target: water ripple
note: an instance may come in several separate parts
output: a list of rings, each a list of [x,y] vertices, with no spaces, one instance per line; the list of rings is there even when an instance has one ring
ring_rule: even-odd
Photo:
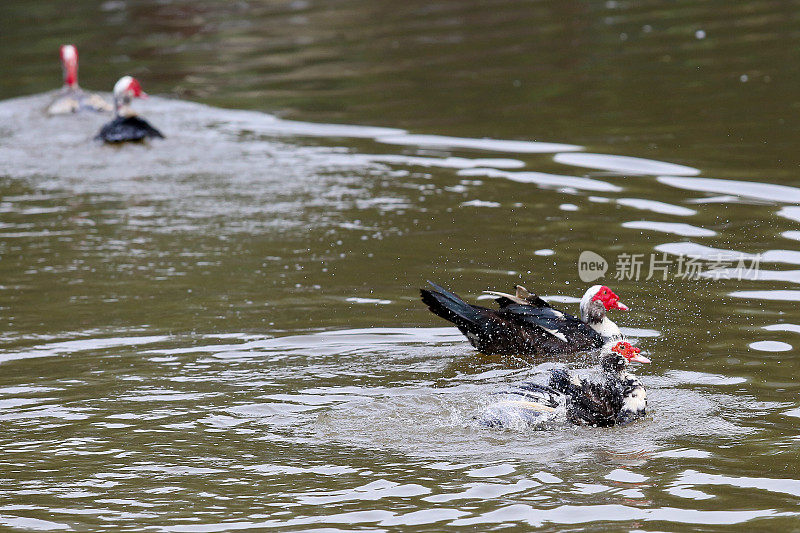
[[[660,183],[687,190],[729,194],[735,197],[743,197],[772,202],[785,203],[800,203],[800,188],[782,185],[744,181],[707,178],[690,178],[666,176],[657,178]]]
[[[700,174],[700,170],[691,167],[647,159],[625,156],[587,153],[559,153],[554,156],[554,161],[563,164],[611,171],[622,174],[657,175],[667,174],[677,176],[695,176]]]

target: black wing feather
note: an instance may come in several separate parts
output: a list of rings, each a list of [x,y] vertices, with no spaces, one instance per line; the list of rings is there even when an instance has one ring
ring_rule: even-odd
[[[487,354],[512,354],[549,355],[589,350],[602,346],[603,340],[596,331],[573,316],[556,310],[540,298],[529,294],[526,299],[531,304],[515,302],[510,298],[503,297],[497,298],[501,305],[499,310],[469,304],[456,294],[430,281],[431,288],[420,290],[422,300],[433,313],[455,324],[475,348]]]
[[[529,305],[514,304],[503,307],[499,313],[502,317],[527,326],[560,332],[564,335],[570,345],[574,346],[576,350],[592,349],[602,346],[603,340],[600,334],[588,325],[572,315],[557,310],[549,306],[545,307],[536,307]]]
[[[617,399],[614,391],[597,383],[593,383],[576,377],[571,377],[565,369],[557,369],[552,371],[549,384],[550,387],[564,394],[567,398],[567,411],[568,417],[573,423],[601,427],[606,427],[614,425],[616,421],[615,415],[619,408]]]

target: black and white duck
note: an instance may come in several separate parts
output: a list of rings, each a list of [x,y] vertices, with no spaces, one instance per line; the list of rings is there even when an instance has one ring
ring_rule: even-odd
[[[580,318],[558,310],[541,298],[531,293],[521,286],[517,286],[515,294],[487,291],[499,305],[499,309],[492,309],[470,304],[454,293],[429,281],[432,289],[420,289],[422,300],[433,313],[455,324],[475,348],[486,354],[509,354],[541,356],[569,353],[600,348],[607,342],[624,338],[618,326],[606,316],[611,309],[628,310],[627,306],[621,303],[618,296],[606,286],[596,285],[587,290],[580,302]]]
[[[139,141],[149,138],[164,138],[164,135],[145,120],[141,118],[130,108],[132,98],[146,98],[147,94],[142,90],[139,81],[130,76],[124,76],[114,85],[114,100],[115,118],[103,126],[95,139],[102,140],[107,143],[117,143]]]
[[[597,382],[582,379],[563,369],[551,370],[548,386],[527,382],[509,391],[501,393],[504,399],[489,406],[477,418],[481,424],[491,427],[542,426],[555,418],[558,406],[564,401],[567,420],[573,424],[598,427],[605,427],[628,424],[644,416],[646,412],[647,402],[646,390],[638,378],[628,368],[630,362],[650,363],[649,359],[641,355],[640,349],[624,341],[607,343],[603,348],[601,362],[602,380]]]

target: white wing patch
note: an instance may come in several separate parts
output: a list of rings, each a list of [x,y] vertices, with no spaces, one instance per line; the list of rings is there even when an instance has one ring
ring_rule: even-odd
[[[565,342],[567,342],[567,340],[564,334],[555,330],[542,327],[543,330],[561,340]]]

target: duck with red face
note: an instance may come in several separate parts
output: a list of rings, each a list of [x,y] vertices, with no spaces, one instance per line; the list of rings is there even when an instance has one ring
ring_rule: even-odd
[[[630,362],[650,363],[649,359],[641,355],[641,350],[627,342],[622,341],[604,345],[601,365],[604,380],[598,383],[587,381],[571,375],[563,369],[555,370],[551,373],[549,387],[567,396],[567,418],[575,424],[602,427],[627,424],[645,415],[647,403],[646,391],[638,378],[627,370]]]
[[[619,297],[610,289],[606,286],[596,285],[589,288],[581,299],[580,308],[580,317],[583,322],[587,324],[600,334],[604,340],[619,339],[624,338],[618,326],[607,317],[607,312],[615,309],[625,311],[630,310],[627,306],[621,303]]]
[[[604,427],[628,424],[645,416],[647,403],[646,390],[638,378],[628,370],[629,363],[650,363],[649,359],[641,355],[641,350],[625,341],[612,341],[603,347],[601,360],[602,380],[598,382],[583,379],[564,369],[552,370],[547,386],[534,383],[524,383],[502,394],[503,400],[488,406],[476,417],[482,425],[493,427],[544,427],[557,419],[560,405],[565,405],[567,421],[577,425]]]
[[[62,65],[64,78],[64,84],[56,99],[48,108],[47,113],[53,115],[74,113],[84,111],[107,112],[112,110],[112,106],[104,99],[98,95],[85,92],[78,86],[78,52],[74,45],[69,44],[60,46],[60,57]]]
[[[623,336],[619,328],[606,315],[611,310],[628,310],[627,306],[621,303],[618,296],[606,286],[594,286],[587,290],[580,302],[580,319],[554,308],[550,304],[518,285],[515,294],[487,291],[499,305],[499,310],[469,304],[457,295],[429,281],[432,289],[421,289],[422,300],[433,313],[455,324],[475,348],[486,354],[506,354],[540,356],[549,356],[595,349],[612,340],[621,340]]]
[[[114,100],[115,118],[103,126],[95,138],[108,143],[118,143],[140,141],[149,138],[164,138],[164,135],[145,120],[137,116],[130,106],[132,98],[147,98],[147,94],[142,89],[139,81],[130,76],[124,76],[114,85]]]

